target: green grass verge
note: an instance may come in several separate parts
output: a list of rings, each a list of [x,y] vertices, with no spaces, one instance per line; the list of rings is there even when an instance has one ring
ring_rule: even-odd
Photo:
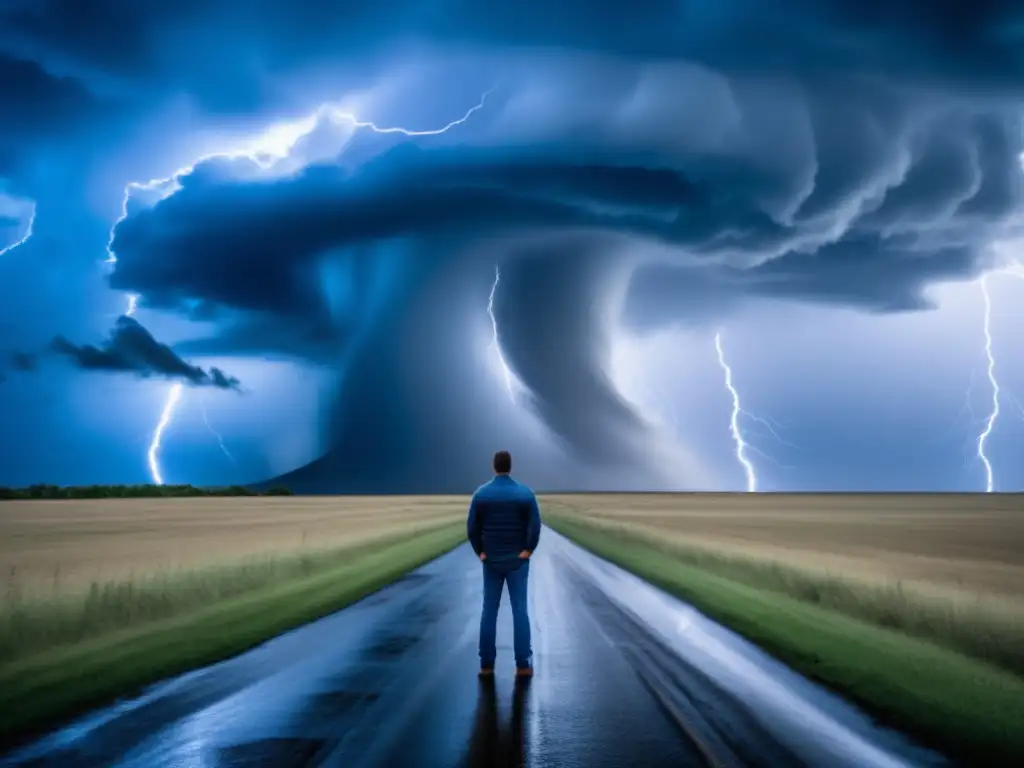
[[[283,581],[179,615],[112,632],[72,645],[53,648],[3,666],[0,671],[0,744],[10,746],[85,711],[134,693],[149,684],[238,654],[283,632],[332,613],[372,593],[465,541],[464,523],[452,524],[424,532],[420,531],[307,576]]]
[[[693,605],[708,616],[746,637],[797,671],[820,682],[858,704],[885,723],[902,730],[968,765],[1012,765],[1024,758],[1024,681],[1007,671],[891,629],[882,628],[770,590],[756,588],[679,561],[653,545],[614,533],[570,516],[547,513],[544,522],[576,543]]]

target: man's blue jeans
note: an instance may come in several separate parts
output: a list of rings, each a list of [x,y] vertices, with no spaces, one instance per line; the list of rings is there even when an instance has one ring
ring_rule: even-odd
[[[496,624],[504,584],[507,584],[513,619],[515,665],[520,668],[530,667],[532,661],[531,634],[527,600],[529,568],[530,562],[526,560],[514,570],[506,570],[499,566],[482,563],[483,575],[483,606],[480,626],[479,653],[482,667],[493,667],[496,659]]]

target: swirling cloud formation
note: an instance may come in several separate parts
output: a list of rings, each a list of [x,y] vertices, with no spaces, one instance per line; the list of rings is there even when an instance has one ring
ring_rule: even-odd
[[[8,51],[49,63],[51,71],[105,72],[113,93],[131,94],[133,72],[191,92],[200,103],[234,82],[234,98],[216,102],[226,109],[280,107],[253,87],[257,79],[239,67],[206,83],[198,75],[213,50],[260,43],[264,64],[294,69],[310,56],[334,63],[339,45],[378,80],[395,110],[449,85],[471,105],[491,86],[487,104],[471,120],[440,136],[413,139],[358,130],[324,117],[293,143],[275,167],[238,157],[200,161],[154,204],[136,205],[114,231],[112,287],[139,294],[147,306],[218,321],[219,332],[181,347],[196,352],[287,355],[338,367],[343,381],[331,423],[333,451],[297,477],[309,487],[424,490],[458,488],[480,471],[480,452],[523,437],[491,417],[503,392],[472,400],[488,378],[468,360],[479,355],[466,325],[482,321],[495,262],[503,274],[494,309],[504,357],[527,393],[524,402],[578,466],[642,469],[645,487],[693,486],[707,481],[690,457],[654,448],[651,428],[620,395],[608,373],[610,334],[619,321],[641,329],[718,321],[749,296],[843,304],[877,313],[928,308],[925,289],[934,282],[972,278],[992,263],[991,243],[1018,232],[1023,191],[1021,173],[1022,12],[1009,3],[846,2],[679,2],[463,3],[319,4],[307,15],[269,3],[245,3],[247,24],[214,42],[198,36],[188,67],[172,55],[176,45],[238,11],[238,3],[152,3],[97,32],[89,45],[42,21],[60,2],[17,4],[2,26]],[[54,90],[52,98],[86,111],[91,99]]]

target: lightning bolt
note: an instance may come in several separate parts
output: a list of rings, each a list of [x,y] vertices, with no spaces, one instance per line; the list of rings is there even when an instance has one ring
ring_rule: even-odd
[[[487,312],[492,324],[492,339],[490,347],[493,348],[503,371],[507,391],[513,404],[516,404],[515,391],[515,378],[503,355],[500,344],[498,327],[496,317],[494,313],[494,301],[500,281],[500,265],[495,265],[494,280],[490,292],[487,308]]]
[[[740,423],[740,417],[745,414],[742,408],[739,394],[733,382],[733,372],[726,359],[721,340],[721,332],[717,332],[714,340],[719,364],[723,371],[725,379],[725,385],[731,396],[732,402],[732,408],[730,420],[730,430],[735,446],[735,456],[745,472],[747,489],[748,492],[757,492],[757,479],[754,466],[747,456],[747,451],[752,449],[744,438]]]
[[[36,213],[36,206],[33,204],[26,233],[22,238],[8,246],[0,248],[0,256],[2,256],[25,244],[32,237]]]
[[[995,373],[996,369],[996,363],[993,348],[991,329],[991,297],[988,290],[987,276],[981,276],[980,285],[984,303],[983,327],[984,341],[984,346],[987,362],[987,376],[992,393],[991,408],[989,414],[984,423],[984,428],[979,434],[977,440],[977,455],[984,465],[986,477],[986,493],[992,493],[994,489],[994,479],[992,466],[985,451],[986,443],[994,429],[1000,413],[1000,386]]]
[[[982,463],[985,470],[986,484],[985,493],[992,493],[995,489],[994,474],[991,461],[986,452],[986,444],[994,430],[1002,411],[1002,399],[1006,398],[1024,414],[1024,408],[1010,393],[1002,388],[996,375],[996,359],[993,347],[993,341],[991,324],[992,300],[989,292],[988,275],[984,275],[980,278],[979,283],[983,299],[983,328],[984,348],[987,364],[986,371],[991,393],[990,410],[983,423],[983,427],[976,439],[976,456]],[[1012,259],[997,272],[1024,279],[1024,265]],[[968,388],[968,399],[971,394]]]
[[[173,419],[174,414],[183,394],[183,385],[175,382],[169,390],[160,418],[151,439],[147,454],[148,467],[154,484],[163,486],[164,482],[158,459],[164,434]],[[218,442],[223,453],[234,463],[234,457],[227,448],[222,435],[213,428],[209,420],[204,401],[199,401],[205,426]],[[137,296],[131,293],[128,297],[128,304],[125,315],[132,316],[137,308]]]
[[[415,130],[397,126],[381,127],[370,121],[359,120],[354,114],[342,111],[337,105],[328,103],[320,106],[313,113],[299,120],[273,126],[266,131],[247,148],[206,154],[173,172],[170,176],[151,179],[144,182],[131,181],[125,187],[120,214],[111,229],[106,251],[108,264],[116,263],[117,259],[112,249],[114,233],[118,225],[127,218],[129,201],[132,193],[140,191],[160,191],[165,198],[179,190],[181,178],[193,172],[196,165],[215,159],[233,160],[247,159],[263,170],[268,170],[287,157],[298,141],[313,131],[322,119],[337,124],[348,124],[353,130],[368,129],[377,134],[397,134],[409,137],[423,137],[441,135],[469,120],[472,115],[484,107],[487,97],[493,92],[493,88],[483,93],[478,103],[469,108],[461,117],[439,128],[420,130]]]
[[[147,454],[148,466],[153,483],[162,486],[164,482],[158,459],[164,433],[171,422],[183,392],[182,384],[176,382],[170,388],[159,420],[151,439]],[[137,309],[138,296],[134,294],[129,294],[125,314],[131,317]]]
[[[226,446],[222,435],[213,428],[209,420],[205,402],[200,401],[201,412],[204,423],[207,429],[210,433],[217,441],[221,450],[228,459],[235,464],[235,459]]]
[[[164,481],[158,462],[158,458],[163,436],[173,417],[174,413],[182,395],[183,385],[175,382],[170,389],[158,423],[154,431],[147,455],[149,468],[153,481],[157,485],[163,485]]]
[[[125,186],[120,213],[110,229],[106,249],[106,264],[116,264],[117,258],[113,250],[113,243],[117,227],[127,218],[130,199],[135,191],[156,191],[167,197],[181,189],[181,178],[193,172],[197,164],[215,159],[248,159],[263,170],[268,170],[288,155],[300,139],[313,131],[322,120],[349,125],[353,130],[368,129],[377,134],[398,134],[410,137],[420,137],[440,135],[466,122],[475,113],[483,108],[493,88],[483,93],[478,103],[471,107],[459,118],[439,128],[420,130],[408,129],[400,126],[382,127],[371,121],[364,121],[332,104],[325,104],[303,119],[271,127],[248,148],[204,155],[166,177],[154,178],[144,182],[132,181]],[[158,460],[163,434],[172,420],[182,395],[182,384],[176,383],[170,389],[148,450],[148,463],[154,484],[163,485],[163,479]],[[207,428],[218,440],[222,451],[233,460],[220,435],[210,425],[204,406],[203,415]],[[128,296],[127,316],[131,316],[136,311],[138,298],[135,294]],[[502,360],[511,395],[511,373]],[[495,288],[498,281],[498,273],[496,268]],[[495,342],[497,331],[495,323]]]

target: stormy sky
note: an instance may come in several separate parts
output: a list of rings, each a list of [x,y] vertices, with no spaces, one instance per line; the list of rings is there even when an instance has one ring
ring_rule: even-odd
[[[1002,0],[834,0],[434,1],[354,2],[5,0],[0,12],[0,485],[136,482],[257,483],[281,477],[297,490],[372,492],[468,491],[485,479],[494,449],[509,448],[521,478],[543,489],[1014,490],[1024,488],[1023,270],[1017,271],[1024,204],[1024,12]]]

